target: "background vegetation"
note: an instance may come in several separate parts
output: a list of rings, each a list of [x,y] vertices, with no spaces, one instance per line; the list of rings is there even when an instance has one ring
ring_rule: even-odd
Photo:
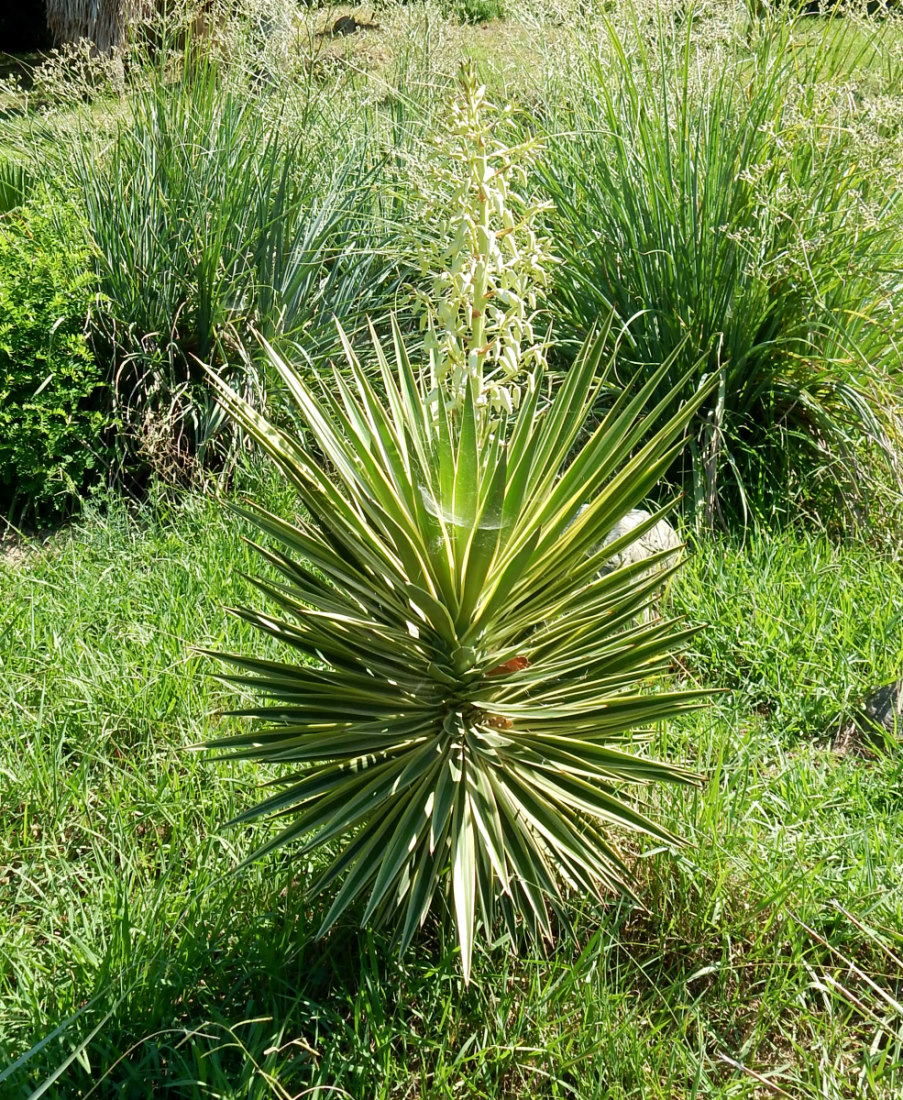
[[[97,285],[88,268],[86,252],[63,236],[48,205],[16,206],[0,224],[0,347],[0,509],[10,517],[44,518],[66,508],[68,503],[103,477],[112,457],[112,406],[109,376],[95,356],[89,332]]]
[[[650,43],[648,26],[609,27],[595,54],[580,56],[552,110],[550,156],[543,165],[542,178],[555,203],[554,235],[562,254],[555,304],[565,330],[585,335],[600,315],[615,311],[623,381],[643,381],[654,365],[674,355],[672,371],[660,383],[664,393],[695,364],[689,391],[705,376],[720,380],[683,465],[685,484],[709,523],[718,509],[791,513],[819,469],[849,495],[862,493],[871,462],[884,460],[893,478],[903,438],[898,413],[900,320],[896,297],[901,267],[898,181],[863,155],[843,99],[850,89],[833,78],[856,67],[864,47],[843,32],[825,38],[814,51],[784,22],[743,51],[712,41],[697,45],[693,11],[678,31],[661,27]]]
[[[203,50],[178,19],[114,57],[71,48],[0,87],[0,509],[20,533],[0,546],[0,1096],[328,1097],[897,1097],[903,1084],[901,758],[897,745],[867,740],[852,724],[864,693],[903,671],[900,464],[900,184],[903,179],[903,28],[892,10],[790,20],[786,10],[714,0],[695,5],[609,4],[402,5],[354,11],[354,34],[332,33],[350,11],[259,0],[209,25]],[[335,350],[331,313],[355,335],[368,314],[381,326],[393,308],[416,350],[413,293],[425,285],[418,259],[436,197],[428,166],[459,58],[473,56],[494,100],[512,103],[516,131],[547,144],[528,185],[556,200],[544,226],[558,260],[547,306],[562,372],[574,341],[613,309],[623,388],[666,359],[718,381],[669,480],[685,489],[689,559],[670,586],[671,607],[705,629],[672,670],[683,686],[725,689],[708,712],[659,727],[649,751],[709,777],[703,789],[659,792],[646,808],[692,843],[685,852],[635,846],[643,902],[570,898],[575,936],[514,959],[503,944],[477,945],[468,988],[439,915],[400,961],[381,932],[358,933],[352,912],[322,942],[313,940],[326,909],[301,899],[302,885],[332,854],[312,855],[307,866],[278,853],[236,872],[243,858],[273,834],[265,823],[230,831],[221,823],[255,804],[266,765],[216,763],[185,748],[238,730],[193,646],[277,656],[221,607],[252,602],[245,523],[199,490],[213,476],[280,513],[294,506],[220,419],[191,357],[199,353],[281,423],[292,415],[249,333],[260,328],[314,380]],[[21,531],[82,509],[78,522],[43,539]]]

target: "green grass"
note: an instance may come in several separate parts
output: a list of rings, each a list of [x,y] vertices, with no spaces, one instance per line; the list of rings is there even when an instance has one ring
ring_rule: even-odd
[[[227,731],[226,697],[192,647],[263,651],[257,632],[223,612],[223,604],[260,605],[241,572],[261,569],[240,537],[251,532],[211,500],[187,495],[130,509],[114,498],[47,542],[0,560],[0,1098],[22,1100],[41,1088],[47,1097],[289,1098],[564,1098],[621,1100],[895,1098],[903,1093],[903,1013],[899,1010],[903,932],[903,756],[898,748],[857,744],[844,754],[832,746],[865,691],[903,672],[903,577],[891,530],[875,529],[875,544],[832,543],[804,531],[700,542],[671,587],[674,608],[704,628],[675,667],[677,678],[725,689],[705,714],[659,731],[650,750],[708,775],[699,792],[658,795],[654,815],[692,842],[681,852],[636,851],[645,907],[573,898],[575,939],[513,959],[501,945],[478,949],[469,988],[440,917],[399,961],[382,935],[356,931],[353,912],[320,943],[312,940],[324,911],[301,897],[315,868],[281,853],[238,871],[241,860],[268,835],[267,826],[229,828],[228,819],[256,802],[267,774],[259,765],[220,763],[188,747]],[[534,118],[549,122],[547,74],[600,38],[597,11],[552,2],[533,21],[513,3],[508,19],[487,29],[456,28],[419,3],[379,14],[382,29],[321,46],[309,80],[277,65],[266,71],[273,103],[284,92],[286,133],[314,106],[342,149],[365,137],[385,156],[385,218],[402,220],[419,167],[418,143],[431,132],[462,49],[476,54],[497,100],[520,94]],[[858,161],[894,188],[903,178],[899,150],[900,20],[887,20],[879,51],[870,32],[834,25],[828,76],[854,106],[848,133]],[[108,134],[122,103],[49,103],[40,117],[24,116],[3,92],[0,146],[17,163],[53,144],[62,157],[83,132],[82,117]],[[747,24],[728,3],[699,12],[701,57],[746,38]],[[278,510],[289,505],[266,481],[250,487],[256,498]],[[619,4],[608,13],[621,27],[630,21]],[[840,44],[869,47],[852,62]],[[812,21],[806,57],[819,36]]]
[[[11,1064],[75,1014],[76,1020],[0,1083],[0,1096],[23,1097],[72,1057],[49,1096],[287,1097],[308,1089],[323,1097],[757,1097],[765,1075],[792,1097],[896,1096],[901,1072],[885,1067],[872,1091],[856,1085],[876,1026],[825,983],[832,975],[875,1009],[876,995],[802,926],[829,942],[892,994],[901,975],[834,902],[868,925],[903,934],[903,862],[899,847],[903,756],[831,753],[837,719],[860,693],[901,667],[899,565],[863,547],[840,547],[792,533],[747,545],[703,543],[671,588],[676,609],[709,625],[685,657],[682,675],[729,689],[706,714],[661,732],[656,749],[709,775],[704,790],[663,796],[656,812],[693,842],[685,853],[645,852],[639,866],[647,912],[614,899],[606,906],[574,899],[577,940],[514,960],[499,947],[478,952],[471,987],[464,988],[449,939],[435,926],[398,962],[382,936],[357,932],[350,919],[319,944],[311,939],[322,915],[300,899],[310,869],[284,854],[234,872],[261,833],[222,827],[255,798],[260,768],[216,763],[185,748],[224,729],[214,712],[224,698],[191,646],[260,647],[221,605],[256,600],[238,571],[259,568],[240,539],[242,525],[213,502],[190,497],[130,511],[115,502],[0,572],[0,1065]],[[257,490],[274,508],[286,505],[264,485]]]

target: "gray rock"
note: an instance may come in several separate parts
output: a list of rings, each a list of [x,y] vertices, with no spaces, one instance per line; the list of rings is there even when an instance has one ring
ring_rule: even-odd
[[[903,737],[903,679],[878,687],[866,697],[861,709],[861,714],[867,726],[879,733],[883,731],[894,737]]]
[[[653,555],[663,551],[670,551],[670,556],[640,574],[641,578],[651,577],[656,573],[671,567],[679,558],[683,545],[675,530],[664,520],[660,520],[651,529],[608,560],[600,571],[600,575],[605,575],[617,569],[639,563]],[[602,544],[607,545],[627,534],[650,517],[650,513],[641,509],[635,509],[627,513],[611,531]],[[664,583],[658,590],[654,601],[638,617],[638,622],[649,622],[659,617],[659,605],[664,595]]]
[[[610,572],[615,569],[634,564],[662,551],[671,551],[673,556],[657,566],[658,570],[669,567],[674,561],[682,549],[682,542],[673,528],[664,520],[660,520],[652,528],[609,561],[604,568],[604,572]],[[650,517],[650,513],[641,509],[635,509],[627,513],[612,530],[604,541],[604,545],[608,545],[634,529]]]

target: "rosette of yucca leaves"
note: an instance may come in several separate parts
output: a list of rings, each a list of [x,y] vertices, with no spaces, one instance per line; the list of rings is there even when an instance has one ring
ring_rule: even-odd
[[[251,729],[212,743],[233,757],[260,760],[281,769],[271,795],[235,821],[273,814],[286,825],[257,855],[291,843],[298,858],[325,846],[325,865],[309,887],[311,894],[336,887],[321,934],[364,895],[363,923],[391,923],[406,947],[441,892],[455,916],[465,977],[469,976],[477,915],[550,937],[569,890],[595,894],[630,888],[630,868],[617,848],[617,835],[631,829],[670,844],[676,838],[638,810],[626,785],[695,781],[689,771],[637,752],[638,730],[700,705],[701,692],[649,691],[650,679],[667,672],[670,653],[689,633],[674,622],[642,616],[670,567],[665,554],[610,572],[604,566],[663,514],[604,546],[617,521],[646,496],[673,460],[698,398],[658,424],[674,394],[643,414],[661,377],[619,400],[591,431],[603,340],[589,342],[551,401],[535,375],[513,423],[481,416],[474,391],[453,416],[442,394],[430,396],[428,371],[415,372],[396,328],[393,364],[375,341],[379,389],[346,344],[347,367],[316,389],[269,348],[272,363],[295,403],[304,438],[272,425],[215,376],[210,377],[224,407],[273,460],[297,491],[300,518],[286,520],[254,506],[246,511],[274,545],[259,550],[279,579],[255,582],[276,610],[235,612],[286,646],[283,661],[217,654],[237,671],[224,678],[260,695],[260,705],[234,712],[257,720]]]

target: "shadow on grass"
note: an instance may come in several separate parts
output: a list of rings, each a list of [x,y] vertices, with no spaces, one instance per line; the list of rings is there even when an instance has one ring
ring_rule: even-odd
[[[309,1095],[368,1095],[380,1073],[380,1033],[399,1008],[399,996],[405,987],[431,982],[437,990],[461,986],[454,952],[441,952],[438,939],[426,938],[400,962],[385,935],[361,930],[351,922],[335,927],[324,941],[314,938],[325,911],[305,903],[296,883],[267,896],[258,874],[225,879],[191,905],[181,921],[160,931],[156,946],[115,927],[110,951],[97,972],[94,994],[84,1002],[84,1014],[41,1049],[39,1036],[31,1058],[0,1090],[10,1098],[27,1097],[69,1062],[50,1089],[49,1096],[98,1097],[194,1096],[261,1097],[296,1095],[299,1089],[314,1089]],[[59,1023],[48,1019],[47,1037]],[[341,1078],[343,1089],[330,1084]],[[426,961],[435,951],[438,962]]]
[[[306,902],[282,863],[216,881],[176,921],[138,938],[116,925],[109,957],[97,974],[95,1003],[68,1031],[37,1054],[2,1095],[22,1100],[72,1058],[46,1095],[63,1097],[188,1098],[391,1097],[602,1097],[612,1078],[625,1090],[619,1095],[753,1097],[756,1083],[736,1062],[741,1053],[759,1066],[773,1065],[787,1010],[798,1011],[813,966],[829,966],[830,959],[779,905],[757,911],[750,881],[731,890],[705,891],[692,864],[664,855],[651,860],[644,891],[651,908],[643,912],[626,901],[586,904],[575,916],[575,934],[547,954],[526,950],[515,960],[502,942],[479,945],[472,983],[464,987],[451,932],[433,923],[401,960],[387,935],[357,929],[354,912],[321,942],[314,938],[324,911]],[[818,1006],[810,991],[799,1032],[807,1039],[817,1023]],[[848,1013],[838,1020],[847,1041],[864,1042]],[[835,941],[839,929],[820,925],[819,936]],[[661,1082],[661,1091],[648,1092],[650,1073]],[[728,912],[712,912],[719,896]]]

